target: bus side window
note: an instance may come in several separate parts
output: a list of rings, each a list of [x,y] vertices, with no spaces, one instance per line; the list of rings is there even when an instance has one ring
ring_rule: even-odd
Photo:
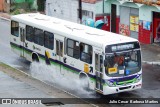
[[[93,51],[92,50],[92,46],[82,43],[80,43],[80,60],[86,62],[90,64],[92,64],[92,57]]]
[[[98,54],[95,54],[95,68],[98,72],[100,70],[99,67],[99,65]]]
[[[44,45],[44,34],[43,30],[35,28],[34,29],[34,43],[35,43],[42,46]]]
[[[44,45],[45,47],[50,49],[53,50],[54,48],[54,34],[49,32],[46,32],[45,30],[44,35]]]
[[[11,34],[17,37],[19,37],[19,23],[14,21],[11,21]]]
[[[79,55],[80,57],[79,52],[79,42],[74,40],[68,39],[67,40],[67,55],[77,59],[79,59]]]
[[[26,28],[26,40],[32,42],[33,42],[34,29],[33,27],[27,25]]]

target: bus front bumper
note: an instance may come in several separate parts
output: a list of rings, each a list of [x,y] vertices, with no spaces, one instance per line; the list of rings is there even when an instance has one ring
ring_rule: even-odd
[[[130,91],[134,90],[139,89],[142,87],[142,80],[139,81],[139,82],[127,85],[123,86],[111,87],[107,86],[103,87],[103,95],[107,95],[112,94],[123,92]]]

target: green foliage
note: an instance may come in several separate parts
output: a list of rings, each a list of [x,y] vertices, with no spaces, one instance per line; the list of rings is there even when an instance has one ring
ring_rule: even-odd
[[[10,9],[10,13],[13,15],[22,14],[23,13],[36,11],[37,9],[37,7],[36,2],[33,2],[37,0],[35,0],[25,0],[29,2],[16,3],[12,3]]]
[[[23,13],[27,13],[22,9],[17,9],[14,11],[10,13],[13,15],[22,14]]]

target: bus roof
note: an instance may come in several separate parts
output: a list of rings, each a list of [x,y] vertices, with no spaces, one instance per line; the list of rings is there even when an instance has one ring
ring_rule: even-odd
[[[101,30],[83,25],[56,18],[44,15],[37,13],[28,13],[30,14],[25,14],[15,15],[11,17],[11,20],[17,21],[18,22],[23,23],[27,25],[33,26],[37,28],[39,28],[43,30],[52,32],[52,33],[67,37],[75,40],[79,40],[79,41],[87,43],[95,46],[99,46],[100,47],[105,46],[109,44],[114,44],[128,42],[138,41],[138,40],[128,37],[113,33]]]

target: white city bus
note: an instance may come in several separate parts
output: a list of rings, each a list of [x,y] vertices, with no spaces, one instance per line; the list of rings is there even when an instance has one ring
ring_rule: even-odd
[[[123,36],[109,32],[104,31],[86,26],[47,16],[37,13],[32,13],[28,14],[24,14],[16,15],[11,17],[11,31],[10,44],[14,52],[27,60],[31,61],[45,62],[56,67],[56,72],[60,71],[62,75],[71,78],[75,78],[79,79],[83,78],[87,78],[85,82],[89,85],[86,86],[90,89],[100,93],[104,95],[134,90],[141,88],[142,84],[142,75],[141,56],[141,52],[139,42],[135,39],[129,37]]]

